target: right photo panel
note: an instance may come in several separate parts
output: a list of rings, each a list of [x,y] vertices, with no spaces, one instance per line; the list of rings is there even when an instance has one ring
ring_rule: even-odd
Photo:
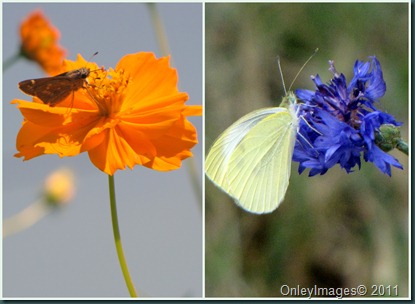
[[[331,297],[338,298],[402,298],[409,297],[409,235],[410,219],[408,199],[409,195],[409,81],[409,3],[205,3],[205,296],[220,298],[234,297],[309,298]]]

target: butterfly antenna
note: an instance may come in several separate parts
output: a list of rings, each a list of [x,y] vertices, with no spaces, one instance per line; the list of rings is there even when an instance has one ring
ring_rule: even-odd
[[[281,77],[282,81],[282,83],[285,95],[287,95],[287,93],[285,85],[285,81],[284,80],[282,71],[281,67],[280,58],[281,57],[277,56],[277,62]]]
[[[90,57],[88,61],[91,61],[92,58],[98,54],[98,51],[96,52]]]
[[[97,55],[98,53],[98,51],[97,51],[91,56],[90,57],[87,62],[87,64],[91,64],[90,63],[93,57]],[[101,67],[101,68],[91,71],[92,72],[104,69]]]
[[[316,48],[313,53],[303,65],[298,72],[294,78],[291,84],[290,85],[289,89],[290,91],[295,81],[301,72],[307,64],[314,56],[318,51],[320,49]]]
[[[87,62],[89,64],[91,62],[92,58],[98,54],[98,51],[96,52],[91,56],[90,57]]]

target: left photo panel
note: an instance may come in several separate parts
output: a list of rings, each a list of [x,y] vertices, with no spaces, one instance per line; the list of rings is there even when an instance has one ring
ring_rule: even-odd
[[[3,76],[2,133],[3,269],[2,291],[4,299],[25,298],[41,299],[54,298],[199,298],[203,297],[203,125],[203,3],[4,3],[3,8]]]

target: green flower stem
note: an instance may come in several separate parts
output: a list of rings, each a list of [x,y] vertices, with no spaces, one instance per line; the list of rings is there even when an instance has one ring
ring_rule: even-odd
[[[197,165],[195,159],[195,157],[191,157],[186,160],[186,163],[188,171],[188,172],[190,176],[192,186],[195,192],[196,196],[200,203],[199,204],[200,210],[204,209],[203,208],[202,195],[203,195],[199,180]]]
[[[396,148],[400,151],[407,155],[409,154],[409,149],[408,144],[401,139],[399,140],[398,141],[397,146]]]
[[[147,5],[150,11],[151,17],[155,31],[157,40],[158,40],[159,46],[162,56],[168,56],[169,54],[169,50],[167,37],[165,33],[164,28],[157,10],[156,4],[154,3],[147,3]]]
[[[138,297],[138,296],[131,278],[128,268],[126,260],[124,254],[122,246],[120,233],[119,229],[117,212],[116,205],[115,192],[114,177],[108,174],[109,180],[109,189],[111,209],[111,213],[113,230],[115,243],[116,248],[121,268],[125,281],[131,297]]]
[[[170,52],[169,50],[168,41],[164,28],[164,27],[159,14],[155,3],[147,3],[148,8],[150,12],[152,21],[159,47],[162,56],[168,56]],[[202,190],[201,186],[199,182],[199,177],[195,157],[191,157],[186,160],[187,165],[187,169],[191,179],[192,186],[198,199],[202,196]]]
[[[14,64],[20,59],[23,58],[22,54],[19,52],[18,52],[14,54],[14,55],[3,62],[3,71],[7,70],[9,68]]]
[[[10,218],[3,220],[3,238],[14,234],[22,231],[30,227],[39,221],[47,215],[52,211],[51,204],[46,204],[44,200],[40,199],[27,207],[23,210]]]

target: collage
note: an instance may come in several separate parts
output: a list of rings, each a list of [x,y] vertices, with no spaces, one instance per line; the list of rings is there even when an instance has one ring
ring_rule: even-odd
[[[409,1],[382,2],[172,1],[151,2],[131,1],[22,2],[3,0],[1,5],[2,77],[2,103],[1,218],[2,224],[0,298],[4,300],[240,300],[411,300],[411,81],[411,6]]]

